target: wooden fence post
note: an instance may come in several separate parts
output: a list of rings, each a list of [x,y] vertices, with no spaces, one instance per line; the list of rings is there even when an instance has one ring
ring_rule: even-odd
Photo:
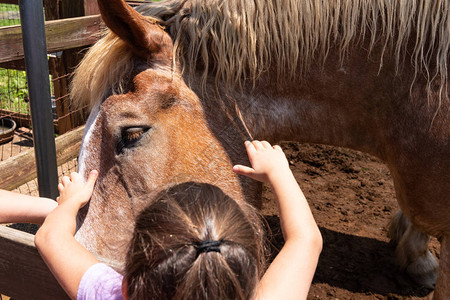
[[[49,65],[50,71],[53,78],[54,94],[54,98],[58,120],[56,128],[59,134],[66,132],[84,123],[84,112],[82,111],[76,113],[72,111],[69,101],[69,95],[70,75],[81,60],[81,56],[82,47],[69,50],[64,50],[60,56],[50,58]],[[96,0],[44,0],[44,3],[50,8],[46,16],[50,19],[60,19],[84,16],[94,14],[98,14],[99,12]]]

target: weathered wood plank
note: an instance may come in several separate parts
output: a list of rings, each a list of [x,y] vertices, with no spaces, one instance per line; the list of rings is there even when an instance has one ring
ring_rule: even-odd
[[[55,103],[57,116],[59,116],[56,128],[56,132],[62,134],[68,131],[73,128],[71,120],[70,112],[70,108],[69,101],[67,101],[69,92],[68,87],[68,82],[67,77],[63,75],[68,73],[65,66],[64,61],[64,56],[60,58],[49,58],[49,71],[53,78],[60,78],[53,81],[53,91],[55,98]]]
[[[100,11],[96,0],[84,0],[84,5],[85,15],[89,15],[100,14]]]
[[[43,261],[34,245],[34,236],[30,234],[10,228],[4,226],[0,226],[0,291],[5,294],[17,300],[28,299],[42,300],[47,299],[70,299],[60,286]]]
[[[8,296],[17,300],[61,300],[69,298],[60,286],[40,256],[34,244],[34,235],[4,226],[0,226],[0,293]],[[122,265],[99,256],[95,256],[99,261],[108,265],[117,270],[121,269]]]
[[[60,0],[60,5],[59,9],[60,13],[59,19],[65,18],[68,18],[77,17],[85,15],[84,10],[84,0]]]
[[[18,0],[0,0],[0,3],[5,4],[13,4],[18,5]]]
[[[47,49],[48,53],[90,45],[97,41],[99,37],[98,33],[102,30],[103,26],[99,15],[90,16],[49,21],[45,22],[47,45]],[[0,63],[23,58],[23,47],[21,29],[20,25],[0,27]]]
[[[17,60],[0,63],[0,68],[8,69],[12,69],[21,71],[25,71],[25,64],[24,59],[21,59]]]
[[[0,109],[0,115],[3,117],[7,117],[15,121],[17,125],[17,127],[26,127],[30,128],[31,126],[31,118],[30,114],[20,113],[4,109]]]
[[[47,21],[59,19],[58,14],[58,5],[59,1],[55,0],[43,0],[44,10],[45,16],[45,20]]]
[[[34,149],[30,149],[16,156],[10,158],[4,161],[0,162],[0,188],[8,190],[12,190],[33,179],[36,178],[36,170]],[[83,134],[84,126],[82,126],[74,130],[60,136],[55,139],[57,159],[58,166],[60,165],[76,157],[77,157],[81,144]]]

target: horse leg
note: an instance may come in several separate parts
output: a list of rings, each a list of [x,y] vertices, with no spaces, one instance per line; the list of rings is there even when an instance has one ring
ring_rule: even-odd
[[[430,238],[429,236],[417,230],[404,215],[400,209],[392,219],[389,225],[388,236],[392,242],[396,244],[396,249],[395,251],[397,262],[400,268],[406,272],[415,282],[427,288],[434,288],[436,283],[437,276],[438,264],[435,258],[428,249],[428,245]]]
[[[441,246],[440,250],[439,273],[435,291],[434,290],[433,300],[446,300],[450,299],[450,235],[445,235],[440,241]]]

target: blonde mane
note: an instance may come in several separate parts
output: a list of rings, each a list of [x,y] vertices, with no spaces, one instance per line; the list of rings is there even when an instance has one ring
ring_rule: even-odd
[[[435,79],[439,84],[441,97],[447,100],[448,64],[450,45],[450,6],[448,0],[377,0],[337,0],[333,1],[305,0],[168,0],[160,2],[146,3],[136,9],[144,15],[157,18],[173,38],[175,54],[186,75],[201,66],[203,73],[203,85],[212,74],[217,84],[222,83],[227,87],[241,86],[244,80],[255,80],[263,72],[274,66],[279,78],[300,76],[308,70],[313,60],[325,61],[329,50],[333,47],[338,49],[341,59],[344,60],[352,44],[370,40],[369,51],[378,43],[384,51],[380,59],[380,69],[386,49],[394,55],[397,69],[402,65],[406,48],[412,41],[414,48],[411,56],[416,76],[420,73],[426,76],[430,86]],[[91,106],[102,99],[112,90],[120,91],[126,76],[132,68],[132,56],[126,45],[110,32],[91,48],[78,68],[73,78],[71,95],[75,103]]]

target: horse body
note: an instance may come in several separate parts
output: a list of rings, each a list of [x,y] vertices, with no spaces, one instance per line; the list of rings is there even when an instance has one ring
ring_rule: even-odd
[[[427,82],[417,82],[411,92],[412,75],[395,76],[394,64],[380,71],[377,63],[364,63],[360,53],[353,59],[349,58],[346,65],[341,65],[336,58],[329,57],[327,66],[323,68],[318,64],[301,82],[274,83],[270,75],[262,75],[256,86],[247,93],[236,92],[232,97],[238,104],[244,122],[253,138],[273,142],[288,140],[326,144],[350,148],[372,154],[386,162],[390,169],[395,183],[400,206],[408,217],[423,231],[438,237],[447,232],[450,209],[447,205],[447,194],[450,190],[450,174],[444,171],[450,167],[450,151],[449,142],[450,124],[448,120],[449,102],[429,104],[426,100],[428,96],[424,88]],[[204,108],[215,101],[211,98],[202,98]],[[193,90],[201,93],[200,87],[192,86]],[[404,70],[405,74],[413,74],[413,70]],[[436,206],[440,206],[438,211],[435,211]],[[436,93],[431,97],[437,97]]]
[[[435,287],[437,263],[427,248],[429,237],[423,233],[440,237],[448,234],[450,209],[448,205],[448,193],[450,189],[449,173],[445,171],[450,165],[448,103],[430,104],[425,101],[428,96],[425,90],[420,90],[427,82],[417,83],[412,92],[408,83],[413,80],[412,76],[397,77],[393,68],[386,67],[380,72],[376,64],[361,64],[361,57],[348,60],[348,67],[342,66],[338,63],[328,64],[324,69],[317,66],[318,71],[309,73],[306,79],[300,82],[273,87],[269,80],[257,84],[256,92],[245,94],[240,101],[242,116],[254,138],[275,142],[279,140],[292,140],[327,144],[356,149],[376,156],[386,162],[392,174],[400,207],[409,220],[403,230],[398,231],[399,224],[391,223],[390,237],[398,246],[396,251],[399,263],[419,283],[428,287]],[[359,63],[360,69],[353,67]]]
[[[259,59],[269,63],[260,69],[244,64],[238,74],[248,78],[230,83],[221,75],[227,67],[209,59],[220,54],[217,50],[205,51],[204,47],[213,40],[200,45],[192,55],[200,66],[184,69],[181,75],[175,54],[191,53],[184,48],[178,52],[172,48],[172,40],[182,44],[182,34],[193,40],[193,34],[188,25],[167,25],[166,33],[153,22],[144,18],[134,27],[132,35],[119,29],[126,15],[135,14],[121,1],[109,1],[108,8],[99,0],[105,22],[124,42],[112,36],[107,47],[121,49],[131,63],[117,72],[129,74],[120,80],[107,81],[110,90],[95,91],[92,111],[87,126],[79,161],[80,171],[85,173],[94,168],[101,172],[89,206],[80,212],[77,238],[92,252],[122,262],[134,217],[152,198],[146,195],[173,183],[193,180],[215,184],[239,202],[244,201],[259,205],[260,186],[249,180],[237,177],[231,170],[232,164],[249,164],[244,155],[243,141],[252,138],[272,141],[289,140],[327,144],[351,148],[373,154],[386,162],[391,171],[399,204],[406,218],[401,214],[392,222],[390,237],[398,244],[397,253],[402,265],[424,284],[434,285],[437,265],[427,248],[428,236],[421,232],[439,237],[442,243],[439,276],[435,299],[450,298],[448,282],[450,271],[450,197],[450,130],[447,72],[437,59],[434,68],[440,69],[431,80],[417,71],[417,42],[401,43],[392,49],[386,46],[389,42],[374,42],[374,35],[360,37],[361,42],[350,44],[350,36],[334,43],[326,39],[327,47],[317,44],[315,51],[299,52],[311,56],[323,47],[323,54],[311,62],[300,59],[288,60],[292,53],[283,58],[268,59],[266,52],[252,44],[259,54]],[[161,4],[153,3],[148,10],[163,23],[170,24],[170,20],[195,18],[195,1],[167,1]],[[252,1],[236,1],[251,6]],[[188,54],[183,64],[191,64]],[[214,28],[214,24],[195,25]],[[398,63],[402,59],[416,64]],[[74,85],[83,86],[75,77]],[[381,23],[393,22],[388,18]],[[407,54],[398,56],[400,50]]]
[[[386,67],[380,73],[377,66],[368,64],[361,66],[360,70],[354,67],[360,60],[359,56],[355,61],[349,60],[348,67],[330,64],[323,70],[317,65],[318,71],[309,73],[303,81],[276,87],[264,82],[256,85],[255,92],[244,94],[238,102],[245,122],[252,136],[257,139],[266,139],[270,141],[289,140],[326,144],[350,148],[372,154],[386,162],[390,169],[395,183],[400,206],[408,217],[423,231],[436,236],[442,235],[448,230],[449,210],[447,193],[450,192],[450,174],[444,171],[450,167],[450,150],[449,143],[450,123],[448,119],[449,103],[433,104],[426,103],[427,95],[424,90],[420,90],[426,83],[417,83],[411,92],[409,83],[412,79],[407,76],[397,77],[393,71]],[[438,227],[437,218],[442,222]]]

